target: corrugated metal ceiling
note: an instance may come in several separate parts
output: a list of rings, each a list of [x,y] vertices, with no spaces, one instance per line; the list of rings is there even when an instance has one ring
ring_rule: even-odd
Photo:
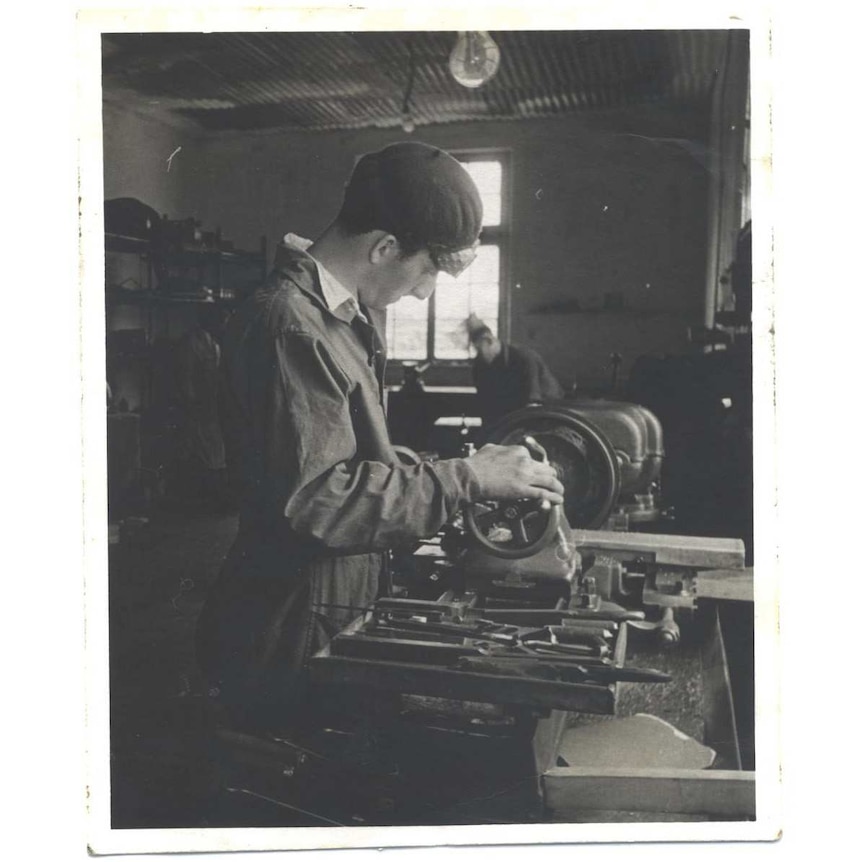
[[[727,32],[722,30],[666,31],[503,31],[490,33],[501,49],[501,63],[496,77],[474,91],[456,83],[449,72],[448,59],[457,34],[453,32],[387,32],[177,33],[107,34],[103,37],[103,95],[108,100],[135,104],[137,108],[188,118],[205,130],[299,129],[326,130],[398,126],[413,60],[415,70],[409,107],[416,125],[487,119],[523,119],[648,103],[701,108],[708,99],[715,76],[724,59]]]

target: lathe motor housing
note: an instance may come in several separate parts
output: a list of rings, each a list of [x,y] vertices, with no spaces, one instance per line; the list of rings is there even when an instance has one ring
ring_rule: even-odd
[[[662,428],[656,416],[644,406],[626,402],[595,399],[565,401],[529,406],[506,416],[483,434],[485,442],[508,444],[520,442],[527,435],[534,437],[546,450],[565,487],[565,511],[569,522],[574,528],[628,530],[660,520],[660,482],[664,451]]]

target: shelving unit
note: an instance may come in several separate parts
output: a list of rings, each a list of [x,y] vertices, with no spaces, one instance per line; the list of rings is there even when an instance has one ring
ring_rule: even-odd
[[[266,276],[267,258],[266,238],[261,236],[260,249],[254,252],[222,248],[218,231],[215,247],[195,246],[177,246],[159,247],[147,239],[112,233],[105,233],[105,253],[138,255],[146,265],[146,277],[135,289],[126,288],[119,284],[106,283],[106,298],[112,302],[170,304],[180,302],[235,302],[240,300]],[[194,291],[176,289],[181,284],[193,286],[201,295],[193,295]],[[244,267],[244,275],[233,269],[238,266]]]
[[[192,315],[181,316],[184,310],[205,305],[229,309],[237,304],[265,278],[267,269],[266,239],[262,236],[259,250],[254,252],[225,248],[218,230],[212,247],[184,245],[158,245],[148,239],[114,233],[105,233],[106,269],[105,297],[108,343],[108,372],[119,369],[111,368],[114,360],[147,362],[149,349],[158,337],[179,334],[190,325]],[[140,337],[117,336],[118,331],[142,330]],[[142,391],[139,406],[146,406],[149,400]],[[169,319],[172,309],[177,309],[176,320]],[[123,262],[117,258],[133,258]]]
[[[114,513],[136,512],[148,507],[148,503],[160,493],[162,467],[169,459],[171,437],[177,427],[176,407],[172,408],[167,390],[171,382],[171,345],[201,323],[201,312],[206,309],[219,309],[227,314],[264,280],[267,270],[266,240],[262,237],[257,252],[226,248],[219,231],[206,235],[210,243],[197,245],[168,240],[170,223],[164,219],[159,230],[162,241],[110,232],[105,233],[106,272],[105,287],[106,337],[106,378],[113,397],[108,416],[108,448],[120,486],[109,489],[109,500]]]

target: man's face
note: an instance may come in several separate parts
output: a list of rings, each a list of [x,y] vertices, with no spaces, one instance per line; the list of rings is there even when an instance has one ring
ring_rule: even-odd
[[[376,270],[373,282],[365,285],[361,297],[368,306],[377,309],[382,309],[396,302],[404,296],[411,296],[424,301],[434,292],[439,272],[426,249],[411,255],[407,256],[395,255],[383,262]]]
[[[486,336],[479,339],[475,344],[476,351],[479,358],[486,363],[491,363],[498,353],[498,342],[492,336]]]

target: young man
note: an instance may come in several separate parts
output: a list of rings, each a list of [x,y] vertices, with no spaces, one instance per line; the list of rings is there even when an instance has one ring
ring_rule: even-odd
[[[474,258],[482,220],[481,200],[471,178],[459,163],[443,151],[418,143],[399,143],[360,158],[346,187],[342,208],[332,225],[312,244],[288,233],[266,284],[235,313],[224,340],[222,366],[226,374],[223,403],[229,459],[238,465],[242,499],[238,536],[198,623],[198,656],[204,672],[238,720],[258,725],[281,721],[302,694],[302,672],[308,658],[375,599],[386,550],[435,534],[465,503],[486,499],[539,498],[552,505],[562,502],[562,488],[552,468],[535,461],[524,447],[487,446],[472,457],[407,466],[400,463],[390,444],[383,407],[385,307],[408,294],[424,301],[433,292],[439,270],[458,275]]]
[[[479,411],[485,429],[490,428],[504,416],[529,404],[560,400],[565,394],[562,387],[539,354],[532,349],[503,343],[496,337],[488,326],[472,317],[467,323],[471,342],[477,353],[473,363],[473,373]]]

